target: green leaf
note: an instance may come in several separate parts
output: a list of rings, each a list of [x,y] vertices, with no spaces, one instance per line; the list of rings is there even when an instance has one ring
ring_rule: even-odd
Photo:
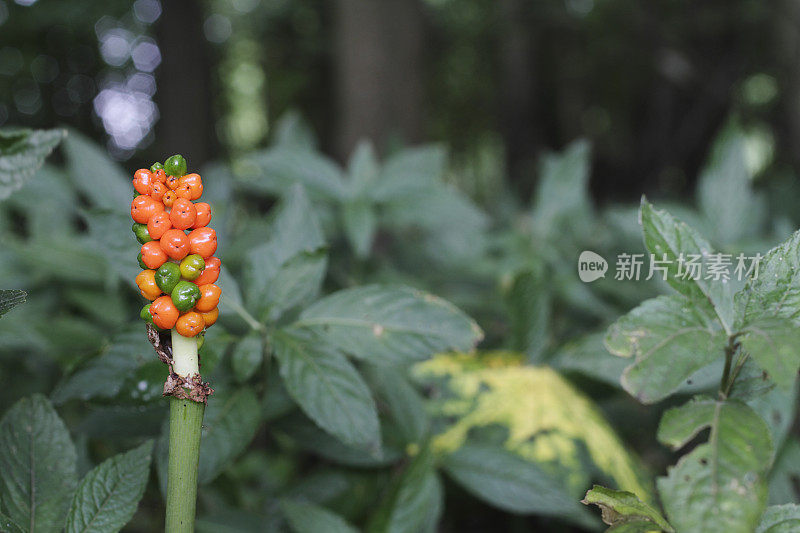
[[[280,206],[272,225],[272,234],[269,241],[254,248],[246,255],[243,274],[244,284],[248,289],[245,295],[245,304],[260,318],[274,317],[277,312],[297,303],[317,292],[326,262],[324,255],[318,253],[325,243],[321,230],[313,213],[313,209],[302,187],[293,187]],[[284,284],[290,284],[300,295],[296,295],[290,290],[283,288]],[[303,259],[295,259],[299,254],[313,254]]]
[[[388,494],[381,503],[375,515],[371,519],[367,531],[378,533],[432,533],[436,531],[438,522],[443,509],[443,490],[441,482],[435,471],[433,457],[428,449],[424,449],[390,485]]]
[[[747,352],[778,386],[788,389],[795,383],[800,363],[800,352],[796,349],[800,344],[800,331],[794,323],[788,319],[780,317],[766,317],[748,322],[741,330],[742,334],[737,338],[741,345],[743,351]]]
[[[250,444],[260,424],[261,406],[251,388],[241,388],[231,394],[215,394],[209,402],[204,416],[199,457],[199,466],[198,479],[201,484],[210,483],[242,453]]]
[[[726,339],[721,329],[703,307],[694,305],[682,296],[663,296],[646,301],[613,324],[606,334],[605,343],[608,350],[615,355],[623,357],[635,357],[635,361],[623,372],[622,386],[643,403],[653,403],[665,398],[675,391],[696,371],[722,357]]]
[[[27,294],[24,290],[0,290],[0,317],[18,305],[24,303],[26,300]]]
[[[136,254],[139,246],[132,237],[130,214],[96,209],[94,210],[82,210],[80,214],[85,221],[89,229],[89,238],[86,243],[97,255],[105,259],[107,266],[107,276],[112,279],[120,278],[130,286],[135,286],[135,278],[141,270],[136,261]]]
[[[93,469],[83,478],[74,496],[66,524],[66,533],[119,531],[132,517],[144,492],[149,475],[153,441],[149,441],[128,452],[114,456]]]
[[[368,388],[356,370],[345,357],[305,332],[290,328],[275,332],[271,339],[275,356],[280,364],[280,372],[289,393],[314,422],[346,444],[376,451],[380,449],[380,431],[375,403]]]
[[[535,362],[541,361],[549,343],[549,329],[551,301],[549,287],[549,280],[542,269],[521,272],[515,276],[505,296],[510,317],[513,348],[528,355],[530,361]]]
[[[4,415],[0,425],[0,498],[9,519],[29,531],[46,532],[61,530],[77,481],[76,467],[77,455],[66,427],[46,398],[37,394],[19,401]]]
[[[378,179],[379,170],[379,164],[372,144],[368,141],[361,141],[353,152],[348,164],[349,189],[351,198],[366,197],[368,193],[367,189]]]
[[[591,526],[593,522],[590,516],[560,484],[558,480],[548,475],[536,464],[528,461],[504,448],[490,445],[468,443],[446,457],[443,462],[444,469],[454,480],[475,496],[500,509],[517,514],[536,514],[561,517],[582,525]]]
[[[708,442],[697,446],[674,466],[668,469],[668,475],[656,481],[668,518],[678,531],[692,531],[702,526],[704,532],[746,533],[754,530],[764,509],[767,495],[766,475],[772,456],[772,444],[768,428],[762,419],[748,406],[738,401],[717,401],[699,397],[682,406],[668,410],[662,419],[658,432],[658,440],[675,448],[684,446],[706,427],[712,428]]]
[[[27,180],[31,178],[42,165],[45,159],[61,141],[67,133],[63,130],[35,130],[21,129],[17,130],[3,129],[0,132],[0,200],[6,199],[14,192],[22,187]]]
[[[611,354],[604,345],[604,333],[594,333],[564,344],[547,363],[562,372],[576,372],[591,379],[598,380],[615,387],[619,387],[622,374],[629,363],[626,359]]]
[[[754,533],[792,533],[800,530],[800,505],[790,504],[771,506],[766,509],[758,526]]]
[[[312,129],[299,112],[295,110],[289,110],[282,115],[275,124],[275,144],[283,148],[291,148],[299,150],[307,149],[312,152],[317,146],[317,141],[314,133]]]
[[[243,382],[249,379],[255,372],[263,360],[263,345],[260,333],[256,332],[252,332],[243,338],[235,347],[232,356],[231,362],[235,377],[239,382]]]
[[[296,533],[316,533],[320,532],[333,533],[357,533],[356,529],[335,513],[317,505],[307,502],[288,500],[283,500],[280,504],[282,511],[292,530]]]
[[[5,533],[23,533],[26,531],[12,520],[6,516],[0,513],[0,532]]]
[[[774,316],[788,319],[800,326],[800,231],[793,233],[791,238],[766,253],[760,262],[756,276],[749,279],[745,287],[737,296],[736,301],[738,313],[741,318],[740,322],[747,322],[757,318]]]
[[[430,421],[426,412],[424,399],[416,389],[410,384],[405,375],[405,369],[393,367],[371,365],[366,369],[378,397],[386,406],[388,412],[393,421],[397,424],[405,444],[421,444],[425,441],[429,431]]]
[[[366,201],[362,200],[346,202],[343,206],[342,214],[345,233],[350,244],[357,257],[362,258],[368,257],[377,227],[377,217],[373,206]]]
[[[124,214],[129,213],[133,190],[131,180],[122,170],[116,162],[112,160],[104,150],[76,131],[71,130],[64,143],[64,149],[71,179],[78,189],[91,200],[93,206]]]
[[[732,282],[725,283],[721,280],[706,279],[708,272],[707,263],[714,252],[709,242],[688,225],[676,219],[666,211],[655,209],[643,196],[640,211],[640,218],[643,230],[645,246],[659,261],[666,259],[667,283],[680,293],[697,303],[710,304],[725,330],[729,333],[733,327],[734,311]],[[685,275],[685,271],[679,273],[681,253],[685,262],[697,255],[702,266],[699,276]],[[661,276],[657,271],[654,275]]]
[[[744,136],[741,131],[734,127],[729,127],[725,133],[719,136],[708,162],[698,181],[698,195],[699,205],[703,213],[710,222],[709,227],[713,230],[716,241],[723,244],[732,244],[744,238],[756,236],[761,228],[765,207],[763,198],[753,193],[750,174],[746,160],[746,149]]]
[[[770,473],[769,482],[769,504],[782,504],[788,502],[798,502],[798,495],[795,485],[797,479],[800,479],[800,442],[794,437],[790,437],[786,441],[775,459],[773,467]]]
[[[402,363],[424,359],[437,352],[448,350],[470,350],[482,339],[483,335],[477,324],[453,305],[435,296],[409,288],[372,285],[339,291],[318,301],[303,311],[295,326],[312,329],[319,334],[325,341],[354,356],[376,363]]]
[[[307,147],[282,145],[244,158],[237,170],[236,176],[238,185],[249,191],[265,193],[273,195],[285,195],[297,184],[302,185],[313,197],[325,200],[340,200],[346,196],[346,185],[339,167],[331,160],[315,152],[309,151]]]
[[[613,526],[633,522],[649,524],[649,528],[641,531],[651,531],[655,525],[663,531],[670,532],[675,531],[657,510],[642,501],[633,493],[606,488],[595,484],[592,489],[588,491],[582,503],[588,505],[595,504],[602,510],[602,516],[604,523]]]
[[[374,187],[370,188],[370,197],[379,202],[393,202],[399,199],[417,195],[427,190],[440,181],[444,171],[446,162],[446,152],[443,147],[436,145],[429,145],[402,150],[391,156],[386,162]]]
[[[547,155],[543,160],[533,211],[533,227],[539,232],[548,232],[557,233],[560,226],[574,231],[576,223],[586,223],[591,212],[591,206],[588,195],[588,186],[590,155],[590,144],[583,139],[572,143],[560,154]]]

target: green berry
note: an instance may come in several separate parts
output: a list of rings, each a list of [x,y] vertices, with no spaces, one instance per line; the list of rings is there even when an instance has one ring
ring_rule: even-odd
[[[163,164],[159,162],[155,162],[150,168],[150,171],[154,173],[158,170],[162,170],[164,169],[164,165]]]
[[[150,312],[150,305],[152,304],[147,304],[141,309],[140,314],[140,318],[143,320],[147,323],[152,324],[153,322],[153,318]]]
[[[171,292],[171,296],[173,303],[179,311],[183,313],[192,309],[201,295],[199,287],[193,283],[181,279]]]
[[[156,271],[155,280],[158,287],[166,294],[170,294],[173,290],[180,280],[181,274],[179,266],[177,264],[170,262],[166,262]]]
[[[148,269],[149,267],[143,262],[142,255],[140,252],[138,255],[138,263],[141,269]]]
[[[204,342],[204,335],[203,333],[196,335],[197,341],[197,346],[198,350],[203,346]]]
[[[186,172],[187,168],[187,164],[185,159],[181,155],[177,154],[172,156],[171,156],[165,161],[164,166],[164,170],[167,175],[178,177],[182,177]]]
[[[180,264],[180,273],[183,278],[192,281],[199,277],[205,267],[205,262],[201,256],[197,254],[193,254],[185,257]]]
[[[133,223],[132,230],[140,244],[144,244],[153,240],[150,235],[146,225],[139,223]]]

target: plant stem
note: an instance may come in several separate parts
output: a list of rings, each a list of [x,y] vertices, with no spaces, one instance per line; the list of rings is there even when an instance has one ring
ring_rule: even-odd
[[[172,397],[170,401],[170,420],[168,474],[165,531],[169,533],[181,533],[194,531],[200,440],[205,404]],[[182,336],[172,329],[173,370],[184,378],[188,378],[199,372],[197,345],[196,339]]]

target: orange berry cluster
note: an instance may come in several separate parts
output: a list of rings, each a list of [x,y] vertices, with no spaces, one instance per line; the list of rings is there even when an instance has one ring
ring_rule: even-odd
[[[185,160],[180,156],[172,156],[167,163],[178,158],[183,165],[167,164],[167,170],[178,168],[174,173],[182,175],[168,175],[161,164],[156,164],[150,169],[139,169],[134,173],[133,184],[136,192],[131,204],[131,215],[134,221],[133,230],[142,246],[139,261],[142,270],[136,278],[136,282],[143,296],[152,302],[142,309],[141,318],[164,330],[175,328],[180,335],[194,337],[216,322],[219,312],[217,307],[222,290],[215,284],[220,273],[221,261],[213,255],[218,247],[215,230],[207,226],[211,219],[211,209],[208,203],[194,201],[202,196],[203,188],[201,176],[195,173],[184,174]]]

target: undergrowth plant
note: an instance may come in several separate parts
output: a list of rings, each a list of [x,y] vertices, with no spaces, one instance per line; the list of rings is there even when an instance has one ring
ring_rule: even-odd
[[[641,532],[651,531],[710,532],[795,531],[800,525],[800,507],[794,505],[767,507],[768,475],[775,457],[771,427],[775,422],[763,418],[750,404],[774,387],[792,390],[795,385],[800,357],[800,232],[764,255],[752,268],[743,287],[732,278],[688,272],[686,265],[690,255],[700,259],[702,266],[709,266],[718,252],[694,229],[642,199],[640,217],[645,244],[654,259],[665,261],[664,278],[675,293],[648,300],[610,326],[604,342],[612,354],[635,358],[622,375],[623,388],[645,404],[657,402],[674,394],[701,369],[711,366],[719,384],[714,394],[703,394],[665,412],[658,427],[657,440],[675,450],[687,450],[656,484],[666,517],[632,493],[596,487],[588,492],[583,503],[599,505],[610,531]]]

